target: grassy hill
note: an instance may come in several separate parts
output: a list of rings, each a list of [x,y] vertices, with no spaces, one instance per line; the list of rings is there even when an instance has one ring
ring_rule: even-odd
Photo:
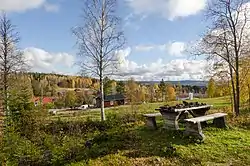
[[[200,102],[205,102],[214,106],[209,112],[228,112],[227,121],[228,128],[224,129],[209,127],[203,129],[206,139],[203,143],[197,141],[193,138],[184,137],[183,132],[183,126],[180,131],[168,131],[163,128],[163,121],[161,117],[157,118],[158,130],[150,130],[145,126],[143,115],[145,113],[158,112],[154,109],[167,103],[159,103],[145,104],[133,106],[123,106],[106,109],[107,121],[100,123],[100,111],[96,110],[72,112],[61,112],[57,115],[48,117],[46,125],[39,129],[39,137],[35,134],[37,130],[33,130],[31,136],[27,137],[12,135],[10,142],[16,142],[12,145],[19,148],[13,148],[8,151],[8,158],[13,157],[9,165],[14,165],[22,160],[26,161],[26,165],[39,165],[43,164],[52,165],[67,165],[76,166],[91,165],[89,166],[123,165],[127,166],[136,165],[140,166],[151,165],[234,165],[240,166],[249,165],[250,161],[250,111],[242,110],[240,117],[234,118],[230,108],[230,103],[229,98],[220,98],[196,100]],[[178,102],[172,102],[168,104],[175,104]],[[5,155],[0,153],[0,158]]]

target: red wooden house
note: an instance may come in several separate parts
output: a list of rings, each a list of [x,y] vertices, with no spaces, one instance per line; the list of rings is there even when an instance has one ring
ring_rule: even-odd
[[[53,103],[55,100],[55,98],[51,97],[44,97],[42,100],[42,104],[45,105],[51,103]],[[32,101],[33,101],[35,105],[36,107],[39,103],[40,105],[41,99],[41,97],[34,97]]]
[[[113,95],[105,95],[104,98],[104,107],[110,107],[120,105],[124,105],[125,103],[125,96],[122,94],[117,94]],[[96,107],[101,107],[101,102],[100,97],[99,95],[96,99]]]

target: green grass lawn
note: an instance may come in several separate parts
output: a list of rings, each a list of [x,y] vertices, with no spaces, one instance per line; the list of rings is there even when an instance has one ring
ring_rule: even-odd
[[[158,112],[160,111],[155,111],[155,109],[161,106],[166,104],[173,105],[180,103],[182,103],[182,101],[174,101],[172,102],[153,103],[138,105],[133,106],[129,105],[121,106],[116,107],[106,108],[106,113],[116,113],[118,114],[122,112],[126,112],[128,113],[135,112],[140,114]],[[68,121],[77,120],[84,120],[89,119],[96,120],[100,120],[100,109],[96,109],[92,110],[74,111],[71,113],[61,115],[53,116],[52,119],[56,120],[59,118],[62,120]],[[222,98],[217,98],[199,99],[195,99],[192,101],[187,101],[190,102],[197,102],[195,101],[206,103],[214,106],[211,109],[213,113],[213,110],[218,111],[224,110],[222,109],[226,107],[226,108],[230,107],[230,101],[229,97],[220,97]]]
[[[145,104],[134,106],[126,106],[106,109],[107,121],[100,123],[100,113],[98,110],[90,111],[84,111],[76,113],[53,116],[49,117],[54,121],[47,126],[35,141],[29,141],[28,147],[25,143],[25,148],[32,147],[33,151],[27,150],[13,149],[11,153],[15,152],[14,159],[24,153],[29,156],[34,155],[33,160],[37,161],[46,165],[57,165],[80,166],[86,165],[95,166],[105,166],[109,165],[118,166],[127,166],[136,165],[140,166],[153,165],[212,165],[210,166],[219,165],[240,165],[249,165],[250,161],[250,112],[245,109],[240,117],[234,118],[230,110],[230,102],[229,98],[215,98],[213,99],[196,99],[194,101],[205,102],[214,106],[210,112],[226,112],[230,114],[227,117],[227,123],[228,127],[225,129],[220,129],[208,127],[203,130],[206,138],[202,143],[191,137],[188,138],[183,135],[183,128],[179,131],[168,131],[162,128],[163,122],[161,117],[157,118],[157,122],[159,127],[157,130],[150,130],[145,126],[142,114],[147,113],[158,112],[154,109],[167,103],[161,103]],[[17,144],[21,146],[24,141]],[[175,104],[178,102],[173,102],[169,104]],[[16,143],[20,140],[16,138]],[[11,161],[9,165],[14,165]]]
[[[99,140],[91,148],[87,150],[86,154],[91,154],[88,160],[84,159],[85,160],[68,163],[68,165],[99,165],[97,166],[104,165],[249,165],[250,161],[250,123],[247,123],[250,114],[245,114],[245,115],[234,120],[232,116],[228,117],[228,129],[218,129],[211,127],[205,128],[204,133],[207,139],[202,143],[198,142],[192,138],[187,138],[183,136],[183,130],[179,131],[169,131],[162,129],[163,122],[161,118],[158,118],[157,122],[159,126],[159,130],[151,130],[146,127],[145,126],[142,119],[135,122],[126,123],[121,126],[115,126],[106,131],[89,134],[87,139],[95,139],[97,135]],[[106,114],[138,114],[139,116],[145,113],[157,112],[154,109],[167,103],[155,103],[151,104],[146,104],[135,106],[126,106],[106,109]],[[204,102],[213,105],[213,107],[210,112],[229,112],[230,116],[230,100],[227,96],[223,98],[197,99],[193,101]],[[72,120],[79,121],[86,120],[86,118],[99,121],[100,115],[99,111],[95,111],[88,111],[82,112],[72,115],[62,117],[60,118],[68,121]],[[179,102],[173,102],[169,104],[175,104]]]
[[[250,159],[250,132],[246,130],[242,130],[237,128],[233,128],[225,130],[221,130],[212,128],[208,128],[204,131],[207,138],[204,143],[197,143],[183,137],[181,132],[171,132],[163,130],[152,131],[148,130],[142,126],[136,126],[136,127],[128,129],[124,131],[134,137],[134,139],[122,140],[125,142],[116,142],[116,135],[111,133],[111,140],[106,140],[108,142],[97,145],[96,151],[104,151],[104,155],[100,155],[100,157],[94,157],[86,164],[85,161],[68,164],[71,165],[146,165],[240,165],[249,165]],[[109,148],[110,153],[106,154],[105,151]],[[118,151],[115,147],[120,147]],[[126,133],[122,134],[126,136]]]

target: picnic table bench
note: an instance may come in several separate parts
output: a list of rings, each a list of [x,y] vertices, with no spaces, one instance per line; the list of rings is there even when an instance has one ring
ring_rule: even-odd
[[[156,117],[161,116],[163,117],[165,124],[164,128],[171,130],[179,130],[179,122],[183,122],[185,124],[185,128],[184,135],[193,135],[198,137],[199,139],[204,140],[205,138],[204,134],[202,132],[202,128],[209,120],[213,120],[213,124],[218,128],[222,128],[226,127],[225,120],[226,113],[217,113],[206,115],[206,113],[212,106],[213,105],[209,105],[201,103],[203,104],[189,105],[190,106],[184,105],[187,107],[186,108],[181,105],[172,106],[172,107],[168,106],[168,105],[160,107],[159,109],[154,109],[160,111],[160,113],[143,114],[145,118],[146,116],[146,125],[151,128],[156,129],[157,129],[156,121]],[[190,117],[191,114],[192,118],[188,118]]]
[[[142,116],[146,117],[146,125],[151,128],[153,129],[157,129],[156,119],[155,118],[159,116],[162,116],[161,113],[152,113],[150,114],[145,114]]]
[[[187,135],[193,135],[198,137],[199,139],[204,140],[205,138],[204,134],[202,132],[202,127],[201,122],[205,122],[211,120],[213,120],[213,124],[217,127],[220,128],[224,128],[226,127],[225,120],[226,113],[215,113],[213,114],[207,115],[199,117],[192,118],[188,119],[184,119],[185,123],[186,122],[184,134]]]
[[[204,116],[208,110],[213,106],[211,105],[206,105],[202,106],[194,107],[187,108],[175,109],[171,111],[167,110],[163,109],[165,108],[155,109],[158,110],[162,114],[165,124],[164,128],[168,129],[169,130],[179,130],[179,121],[181,121],[185,119],[187,119],[189,114],[193,116],[191,117],[197,117]]]

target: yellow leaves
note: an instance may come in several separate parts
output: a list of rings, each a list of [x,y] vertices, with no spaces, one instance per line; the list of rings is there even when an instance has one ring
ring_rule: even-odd
[[[129,79],[131,80],[128,80],[125,86],[126,95],[128,99],[129,99],[131,103],[137,102],[137,96],[138,86],[136,82],[135,83],[134,79]]]
[[[92,84],[92,80],[89,78],[82,78],[82,82],[84,85],[84,87],[90,87]]]
[[[117,85],[118,84],[114,81],[112,81],[111,85],[112,83],[112,87],[116,87]]]
[[[211,98],[215,96],[215,82],[213,78],[210,78],[209,82],[208,83],[208,90],[207,88],[208,97]]]
[[[166,99],[167,101],[171,101],[175,100],[176,96],[176,94],[175,90],[171,85],[167,85],[166,90]]]
[[[93,88],[96,90],[99,90],[100,89],[100,85],[99,82],[97,82],[93,84]]]
[[[240,92],[241,102],[244,102],[241,104],[243,104],[248,101],[250,100],[250,59],[249,57],[245,59],[244,58],[244,62],[242,59],[241,63],[240,76],[241,77],[240,82]]]

